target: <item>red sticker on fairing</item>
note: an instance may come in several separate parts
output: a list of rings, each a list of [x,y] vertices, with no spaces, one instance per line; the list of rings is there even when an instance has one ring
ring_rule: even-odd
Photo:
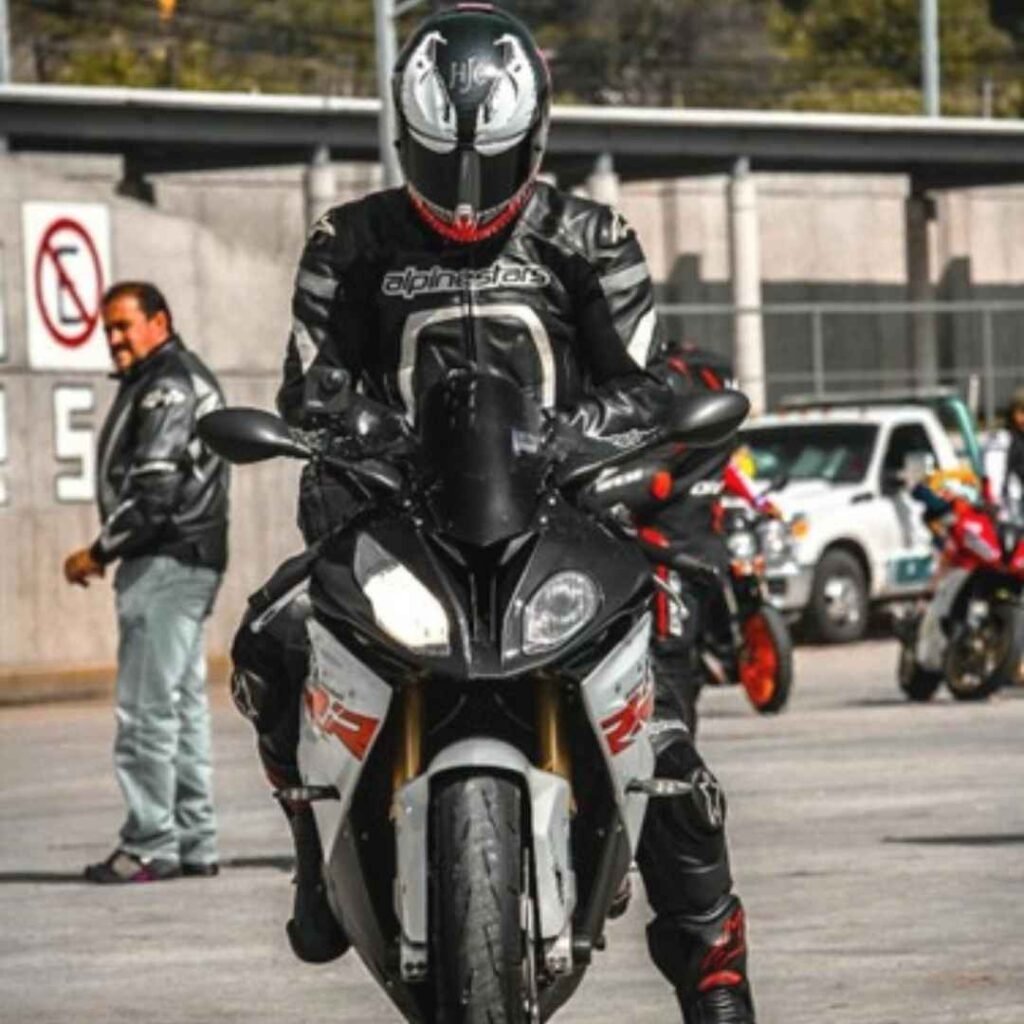
[[[380,718],[360,714],[349,709],[321,683],[307,688],[304,696],[306,709],[315,730],[324,735],[334,736],[360,761],[364,760],[380,725]]]
[[[654,710],[654,689],[652,680],[646,680],[633,690],[623,708],[603,720],[601,724],[610,752],[614,756],[629,748],[651,718]]]

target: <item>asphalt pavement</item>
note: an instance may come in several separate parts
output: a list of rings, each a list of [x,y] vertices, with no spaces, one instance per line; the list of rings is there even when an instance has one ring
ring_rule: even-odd
[[[757,718],[737,690],[710,692],[703,703],[701,749],[727,789],[734,874],[749,915],[752,975],[762,1024],[1024,1024],[1024,690],[1010,691],[983,705],[960,705],[943,696],[927,706],[906,705],[895,688],[893,643],[876,641],[844,647],[799,649],[792,706],[778,718]],[[223,870],[220,877],[116,888],[91,887],[79,880],[83,864],[104,857],[114,845],[122,809],[109,761],[114,717],[108,703],[56,704],[0,709],[0,1018],[4,1024],[320,1024],[365,1024],[400,1020],[353,955],[326,967],[308,967],[290,957],[282,927],[290,906],[289,839],[256,766],[249,729],[219,691],[215,698],[215,755]],[[648,912],[640,894],[624,918],[608,927],[608,946],[557,1021],[643,1024],[679,1019],[671,994],[647,959],[643,931]]]

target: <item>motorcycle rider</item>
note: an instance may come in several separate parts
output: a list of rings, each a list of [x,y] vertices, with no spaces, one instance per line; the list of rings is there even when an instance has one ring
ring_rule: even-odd
[[[418,399],[450,369],[471,364],[510,377],[548,409],[558,427],[610,445],[653,427],[667,415],[671,390],[641,368],[661,340],[650,275],[637,239],[622,218],[606,207],[559,192],[536,179],[548,132],[550,85],[546,64],[525,26],[489,3],[467,3],[431,16],[415,31],[397,61],[393,82],[399,129],[397,148],[407,184],[331,209],[313,228],[299,263],[279,410],[293,426],[310,427],[332,391],[353,380],[367,396],[414,420]],[[655,918],[647,930],[651,957],[677,991],[686,1024],[747,1024],[755,1019],[746,966],[744,911],[732,888],[724,831],[725,799],[678,718],[662,708],[652,727],[658,775],[692,782],[693,795],[651,803],[637,856]],[[244,622],[235,641],[233,691],[240,708],[258,727],[260,756],[275,787],[298,786],[296,744],[305,651],[301,608],[294,602],[256,633]],[[285,803],[297,849],[296,900],[288,935],[299,958],[320,963],[340,955],[349,945],[326,904],[321,872],[321,846],[309,804]],[[300,493],[300,522],[310,543],[350,515],[358,497],[308,472]]]
[[[1009,518],[1016,522],[1024,522],[1024,388],[1020,388],[1015,391],[1010,404],[1007,424],[1010,435],[1010,445],[1007,456],[1006,471],[1003,489],[1003,504]]]

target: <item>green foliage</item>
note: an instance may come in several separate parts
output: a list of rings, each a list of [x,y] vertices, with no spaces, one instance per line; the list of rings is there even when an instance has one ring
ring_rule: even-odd
[[[920,112],[920,0],[496,0],[529,24],[550,59],[558,101],[584,103],[816,109],[908,113]],[[373,0],[178,0],[173,18],[161,21],[158,0],[10,0],[15,79],[96,84],[375,96],[377,89],[373,35]],[[995,113],[1014,117],[1024,113],[1021,67],[1024,62],[1024,11],[1021,0],[940,0],[944,112],[978,114],[982,80],[991,80]],[[398,26],[400,40],[436,0],[425,1]]]
[[[812,0],[796,11],[780,2],[772,3],[768,27],[782,47],[798,85],[789,91],[786,104],[794,107],[908,113],[920,112],[921,37],[919,0]],[[988,0],[939,0],[941,72],[944,114],[978,113],[981,82],[989,76],[995,84],[995,95],[1006,113],[1012,113],[1019,69],[1009,63],[1014,51],[1013,37],[993,26]]]

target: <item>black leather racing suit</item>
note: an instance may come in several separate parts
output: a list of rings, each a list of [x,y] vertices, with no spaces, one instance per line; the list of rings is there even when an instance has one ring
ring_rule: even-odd
[[[169,555],[186,564],[204,566],[223,573],[227,559],[228,466],[199,440],[195,430],[197,419],[225,403],[217,382],[210,370],[174,336],[120,377],[120,387],[102,428],[98,446],[98,501],[102,526],[100,535],[89,550],[100,564],[143,555]]]
[[[592,437],[605,437],[645,429],[666,416],[672,391],[641,369],[660,337],[649,271],[634,233],[609,209],[540,184],[523,213],[510,229],[492,240],[474,245],[446,243],[422,224],[402,190],[386,191],[331,210],[314,227],[299,264],[293,303],[294,318],[279,401],[281,412],[293,424],[302,425],[311,396],[312,368],[341,367],[353,375],[369,396],[414,414],[417,398],[448,368],[469,363],[496,369]],[[652,957],[678,991],[688,1021],[753,1019],[701,1016],[724,984],[747,1004],[741,905],[733,895],[724,835],[724,798],[676,715],[654,722],[658,775],[694,781],[694,798],[652,801],[637,857],[656,918],[648,930]],[[294,763],[294,698],[282,731],[263,719],[264,755],[277,777],[287,776],[286,762]],[[287,658],[246,651],[244,625],[235,649],[237,663],[265,673],[267,661],[286,671]],[[321,513],[308,511],[320,500],[317,481],[307,481],[302,519],[307,530]],[[248,691],[242,703],[252,718],[257,702]]]

